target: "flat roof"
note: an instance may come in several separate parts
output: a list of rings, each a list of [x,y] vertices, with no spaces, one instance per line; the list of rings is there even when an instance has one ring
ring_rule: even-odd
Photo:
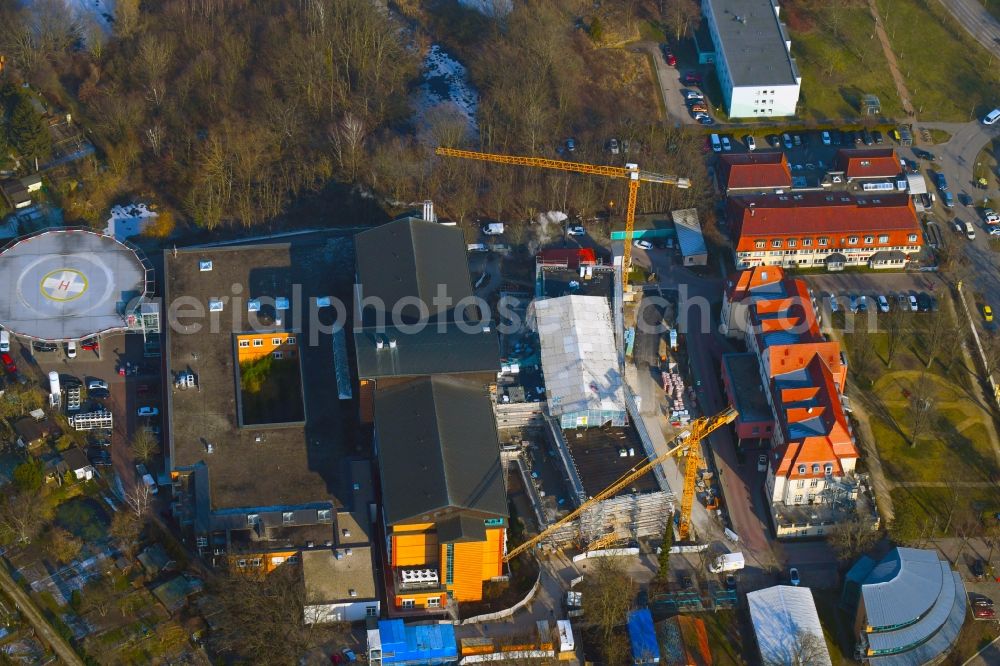
[[[152,280],[152,270],[135,250],[109,236],[86,230],[60,229],[46,231],[13,241],[0,254],[0,325],[17,335],[48,341],[76,340],[127,328],[127,314],[135,311],[141,298],[147,295],[147,266],[150,284]]]
[[[344,481],[339,461],[347,455],[339,413],[332,344],[328,333],[316,333],[317,345],[309,344],[311,317],[298,315],[296,309],[320,295],[332,293],[337,261],[330,259],[328,245],[259,244],[234,247],[187,248],[164,252],[165,300],[170,304],[183,296],[208,311],[209,299],[225,299],[222,311],[200,319],[183,316],[183,308],[170,315],[166,328],[166,361],[168,375],[188,370],[196,375],[197,389],[177,389],[167,384],[167,409],[170,459],[173,469],[207,467],[211,510],[339,504],[333,497]],[[251,298],[289,296],[289,309],[281,318],[281,330],[288,330],[286,324],[300,319],[304,327],[298,334],[307,423],[238,427],[236,407],[234,332],[251,332],[247,303]],[[257,331],[275,330],[280,327],[261,323]],[[211,261],[211,270],[201,270],[201,261]],[[293,298],[293,286],[302,293]]]
[[[610,305],[604,297],[574,295],[534,301],[533,306],[536,326],[540,340],[542,364],[550,413],[555,416],[590,410],[611,411],[625,411],[623,384],[615,341]]]
[[[593,497],[616,481],[627,472],[646,461],[646,457],[642,444],[634,430],[628,427],[601,427],[564,431],[570,454],[577,468],[582,485],[587,496]],[[660,489],[651,471],[647,473],[619,491],[615,496],[659,491]],[[634,455],[621,457],[621,449],[634,451]]]
[[[756,354],[749,352],[724,354],[722,358],[726,372],[730,379],[736,404],[734,405],[739,414],[739,419],[744,422],[755,422],[769,420],[773,418],[768,401],[761,383],[760,367]]]
[[[370,546],[353,546],[332,551],[328,549],[316,550],[303,550],[301,554],[302,570],[305,592],[305,604],[310,605],[337,602],[355,602],[375,599],[377,595],[373,570],[372,554]]]
[[[697,209],[692,208],[672,211],[672,218],[676,227],[679,245],[683,256],[688,257],[707,254],[707,248],[697,213]]]
[[[799,73],[786,46],[787,33],[778,18],[772,0],[708,0],[704,5],[712,14],[721,44],[715,46],[724,54],[734,86],[794,85],[798,83]]]
[[[449,323],[429,323],[418,330],[405,330],[389,325],[380,330],[374,327],[355,330],[354,337],[359,377],[369,379],[384,377],[412,377],[435,374],[495,373],[500,367],[498,334],[489,326],[462,325]],[[382,349],[377,345],[382,341]]]

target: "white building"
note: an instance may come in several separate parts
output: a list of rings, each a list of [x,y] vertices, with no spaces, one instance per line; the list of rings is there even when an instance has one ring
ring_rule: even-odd
[[[779,585],[747,593],[747,602],[762,663],[769,665],[785,665],[808,664],[812,666],[831,666],[832,664],[810,588]]]
[[[790,52],[790,40],[786,29],[779,19],[779,6],[772,0],[702,0],[702,12],[715,46],[715,67],[730,118],[782,117],[795,115],[801,84],[801,76]]]

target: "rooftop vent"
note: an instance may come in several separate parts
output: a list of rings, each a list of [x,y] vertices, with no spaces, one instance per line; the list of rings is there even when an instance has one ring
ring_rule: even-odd
[[[209,312],[219,312],[223,311],[223,302],[221,299],[213,298],[209,300]]]
[[[330,307],[332,304],[332,298],[329,296],[319,296],[321,297],[316,297],[315,301],[317,307]]]
[[[351,588],[350,590],[349,588],[349,596],[352,597],[357,597],[357,593],[356,589]]]
[[[345,528],[346,529],[342,529],[342,536],[346,538],[347,538],[351,537],[351,533],[350,530]]]
[[[315,546],[315,542],[311,540],[307,541],[306,542],[306,547],[311,548],[312,548]]]
[[[377,337],[376,340],[376,348],[377,350],[381,350],[383,349],[385,345],[384,341],[381,337]]]
[[[261,304],[259,299],[252,299],[247,302],[249,312],[256,312],[260,311]]]
[[[214,452],[214,448],[213,444],[207,442],[206,447],[206,451],[208,454],[212,454]]]
[[[280,296],[275,298],[275,309],[281,311],[288,310],[289,306],[289,301],[287,297]]]
[[[199,270],[203,272],[211,271],[213,268],[213,262],[210,260],[199,260]]]
[[[394,349],[397,348],[397,340],[394,338],[389,338],[388,342],[390,349]]]

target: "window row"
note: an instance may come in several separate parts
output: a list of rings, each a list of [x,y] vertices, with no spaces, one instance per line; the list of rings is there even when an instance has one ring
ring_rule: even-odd
[[[794,248],[798,246],[801,241],[801,247],[812,247],[814,239],[810,238],[795,239],[794,237],[787,239],[771,239],[770,244],[771,248],[781,248],[783,247]],[[857,245],[860,239],[866,245],[872,245],[876,244],[876,236],[872,235],[867,235],[862,237],[856,236],[850,236],[845,239],[848,245]],[[886,234],[877,236],[877,244],[882,245],[887,245],[890,241],[890,236]],[[819,237],[815,239],[817,245],[821,247],[828,246],[830,241],[829,237]],[[759,239],[755,241],[755,248],[760,249],[767,247],[767,241]],[[918,238],[917,234],[909,234],[907,238],[908,242],[913,243],[917,242]]]
[[[272,338],[271,341],[272,346],[280,346],[285,345],[292,346],[296,345],[296,337],[290,336],[284,339],[282,338]],[[250,345],[250,340],[244,339],[238,340],[238,346],[241,348],[248,348]],[[253,347],[262,347],[265,341],[261,338],[255,338],[253,341]]]

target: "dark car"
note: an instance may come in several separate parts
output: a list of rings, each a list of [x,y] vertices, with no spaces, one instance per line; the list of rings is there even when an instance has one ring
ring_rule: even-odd
[[[917,294],[918,311],[923,312],[927,312],[931,311],[931,299],[929,295],[925,292],[921,292]]]
[[[854,137],[853,132],[849,131],[844,131],[842,130],[838,132],[839,136],[840,145],[849,146],[854,142]]]
[[[964,192],[958,193],[958,199],[961,204],[965,206],[972,206],[974,202],[971,196]]]
[[[985,570],[983,560],[979,559],[975,559],[970,566],[970,572],[977,578],[982,578],[985,574]]]
[[[830,145],[837,146],[841,145],[841,133],[836,130],[831,130],[827,133],[829,134]]]
[[[991,598],[983,596],[976,596],[972,601],[973,606],[979,607],[990,608],[994,607],[994,603]]]
[[[97,466],[112,466],[112,458],[109,452],[102,449],[89,448],[87,452],[88,459],[91,464]]]
[[[874,130],[870,133],[876,144],[883,144],[884,142],[883,134],[879,130]]]
[[[862,140],[865,146],[869,146],[873,145],[874,141],[873,135],[867,130],[862,130]]]
[[[779,136],[775,134],[770,134],[766,136],[767,143],[773,148],[781,148],[781,140]]]
[[[76,377],[70,375],[61,374],[59,377],[62,387],[67,388],[78,388],[82,386],[82,381]]]
[[[863,143],[864,139],[864,132],[857,130],[859,131],[854,131],[853,136],[854,143],[859,145],[859,144]]]
[[[936,187],[942,191],[947,191],[949,188],[946,178],[943,173],[939,171],[934,171],[933,175]]]
[[[106,399],[110,397],[110,391],[105,388],[94,388],[88,390],[88,397],[101,400]]]
[[[919,148],[913,148],[913,153],[918,159],[922,159],[930,161],[935,161],[936,157],[933,153]]]
[[[57,350],[57,345],[53,343],[41,342],[33,342],[32,347],[34,351],[43,352],[53,352]]]
[[[797,133],[792,135],[792,139],[795,146],[801,146],[803,142],[802,135]]]

